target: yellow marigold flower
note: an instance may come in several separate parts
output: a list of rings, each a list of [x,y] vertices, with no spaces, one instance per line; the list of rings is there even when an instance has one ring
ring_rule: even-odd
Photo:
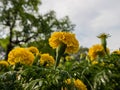
[[[55,62],[54,58],[47,53],[43,54],[41,54],[40,63],[40,65],[47,66],[52,66],[56,63]]]
[[[98,64],[98,61],[94,60],[92,62],[93,65]]]
[[[68,56],[65,57],[65,60],[68,61],[72,60],[73,58],[73,57],[68,55]]]
[[[86,86],[81,80],[77,79],[76,80],[73,78],[69,79],[71,78],[67,79],[66,78],[65,82],[68,86],[69,85],[71,84],[72,86],[73,84],[76,89],[77,90],[87,90]]]
[[[73,78],[69,78],[65,80],[65,83],[68,84],[68,85],[73,83],[74,84],[75,79]]]
[[[120,55],[120,50],[116,50],[112,52],[112,54],[116,54]]]
[[[110,37],[110,35],[105,33],[102,33],[96,37],[101,38],[106,38]]]
[[[0,67],[2,65],[7,67],[8,66],[9,66],[8,62],[4,60],[0,60]]]
[[[16,48],[10,51],[8,55],[8,62],[12,65],[13,65],[17,63],[18,63],[29,65],[33,65],[32,64],[34,60],[34,55],[29,51],[27,49],[18,47],[19,48]]]
[[[91,60],[93,60],[97,58],[99,56],[104,56],[105,55],[105,51],[102,45],[98,44],[97,44],[95,45],[94,45],[89,49],[88,54]],[[109,52],[109,49],[106,50]]]
[[[58,45],[65,44],[67,47],[65,51],[65,53],[71,54],[69,53],[74,53],[78,52],[79,47],[79,43],[77,39],[75,38],[75,34],[74,34],[67,32],[54,32],[51,36],[49,40],[49,45],[54,49],[58,47],[60,46]]]
[[[99,62],[96,60],[94,60],[90,63],[93,65],[99,64],[100,66],[104,66],[106,64],[103,62]]]
[[[36,47],[32,46],[28,48],[27,49],[35,55],[38,55],[39,53],[39,51]]]
[[[66,80],[65,81],[66,84],[71,84],[71,79],[68,79]]]
[[[86,85],[80,80],[78,79],[74,81],[74,84],[77,89],[78,90],[87,90]]]

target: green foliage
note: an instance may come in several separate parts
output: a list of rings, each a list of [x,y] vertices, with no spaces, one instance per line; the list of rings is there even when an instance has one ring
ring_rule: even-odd
[[[95,64],[93,64],[86,59],[82,60],[80,59],[78,60],[74,59],[74,58],[69,61],[64,61],[64,59],[62,59],[56,69],[55,70],[53,65],[53,67],[48,67],[40,66],[39,64],[35,63],[35,64],[31,66],[27,66],[21,65],[16,66],[16,68],[12,68],[11,70],[0,74],[0,89],[3,90],[8,90],[9,87],[9,90],[23,90],[21,89],[28,90],[61,90],[62,87],[70,87],[64,83],[67,78],[73,78],[82,80],[89,90],[119,90],[120,88],[119,86],[120,82],[118,81],[120,78],[120,72],[119,74],[120,66],[120,56],[118,55],[111,54],[109,57],[101,58],[99,58],[99,62]],[[37,59],[39,62],[39,57]]]
[[[18,80],[17,79],[17,72],[15,71],[10,71],[6,72],[4,74],[0,74],[0,89],[3,90],[22,90],[23,88],[22,87],[22,83]]]
[[[37,80],[34,80],[29,83],[28,84],[25,88],[24,90],[40,90],[41,85],[42,87],[42,82],[44,82],[40,79],[35,79]],[[38,86],[37,84],[38,82]]]
[[[7,48],[7,46],[9,42],[9,37],[5,38],[1,38],[0,41],[0,45],[5,51]]]

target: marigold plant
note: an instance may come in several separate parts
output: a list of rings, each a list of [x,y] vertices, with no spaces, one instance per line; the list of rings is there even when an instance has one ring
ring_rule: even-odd
[[[73,78],[67,78],[69,79],[65,80],[65,83],[69,85],[70,84],[74,83],[75,79]]]
[[[53,66],[55,63],[55,61],[53,57],[47,53],[43,54],[41,54],[40,63],[40,65],[47,66]]]
[[[86,86],[81,80],[77,79],[75,80],[74,78],[70,79],[70,78],[66,80],[65,79],[65,83],[69,85],[73,83],[74,87],[78,90],[87,90],[87,87]]]
[[[3,89],[10,90],[120,90],[120,72],[119,74],[120,66],[120,50],[116,50],[111,53],[109,53],[109,49],[107,48],[107,44],[106,39],[108,36],[104,33],[99,36],[101,40],[101,44],[96,44],[89,48],[89,50],[85,48],[81,47],[81,48],[78,53],[79,46],[78,42],[75,37],[75,35],[67,32],[54,32],[51,36],[49,40],[49,45],[45,42],[47,46],[47,48],[40,49],[43,45],[39,47],[40,50],[33,46],[24,48],[20,47],[15,48],[10,51],[8,55],[8,61],[2,60],[0,60],[0,90],[5,90]],[[51,47],[48,46],[50,45]]]
[[[77,39],[75,38],[75,34],[74,34],[67,32],[54,32],[51,36],[49,40],[49,42],[50,46],[54,49],[60,46],[61,44],[65,44],[67,46],[65,52],[66,53],[71,54],[69,53],[74,53],[78,52],[79,48],[79,43]]]
[[[0,65],[7,66],[5,67],[9,66],[8,62],[4,60],[0,60]]]
[[[8,62],[12,65],[16,64],[17,63],[25,64],[28,65],[32,65],[32,64],[34,60],[34,56],[31,52],[24,48],[16,47],[18,48],[15,48],[9,52],[8,57]]]
[[[105,55],[106,53],[102,45],[98,44],[94,45],[90,48],[89,49],[88,54],[91,60],[93,60],[97,58],[98,57],[106,56]],[[109,52],[109,49],[106,50]]]
[[[110,37],[110,35],[105,33],[102,33],[97,36],[99,38],[106,38]]]
[[[68,55],[65,57],[66,62],[67,61],[69,61],[73,59],[73,57]]]
[[[27,49],[35,55],[38,55],[39,53],[39,51],[36,47],[32,46],[28,48]]]
[[[77,79],[74,81],[74,83],[75,87],[79,90],[87,90],[86,86],[81,80]]]
[[[111,53],[114,54],[120,55],[120,50],[116,50]]]

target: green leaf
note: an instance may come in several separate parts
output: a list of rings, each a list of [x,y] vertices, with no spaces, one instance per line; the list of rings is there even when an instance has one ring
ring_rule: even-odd
[[[104,87],[107,83],[108,81],[109,83],[109,78],[108,73],[109,75],[109,70],[104,70],[100,72],[95,75],[94,80],[94,84],[93,82],[94,89],[96,89],[100,86],[103,85]]]
[[[29,85],[25,86],[25,89],[23,90],[39,90],[39,87],[42,86],[42,80],[40,79],[35,79],[37,80],[33,80],[29,83],[27,84]],[[38,85],[36,84],[39,83]]]

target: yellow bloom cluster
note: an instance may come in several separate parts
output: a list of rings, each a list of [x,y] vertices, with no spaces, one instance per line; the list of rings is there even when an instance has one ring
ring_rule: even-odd
[[[114,54],[120,55],[120,50],[116,50],[111,53]]]
[[[75,38],[75,34],[74,34],[67,32],[54,32],[51,36],[49,40],[49,45],[54,49],[58,47],[60,46],[58,45],[65,44],[67,46],[65,52],[66,53],[71,54],[69,53],[74,53],[78,52],[79,48],[79,43],[77,39]]]
[[[28,48],[27,49],[35,55],[38,55],[39,53],[39,51],[36,47],[32,46]]]
[[[98,44],[97,44],[95,45],[94,45],[89,49],[88,54],[91,60],[93,60],[97,58],[99,56],[104,56],[105,55],[105,51],[102,45]],[[109,49],[106,50],[109,52]]]
[[[30,51],[25,48],[22,48],[18,47],[16,48],[15,48],[9,52],[8,57],[8,62],[12,65],[16,65],[14,64],[18,63],[29,65],[33,65],[32,64],[34,60],[34,56]]]
[[[66,56],[65,59],[67,61],[69,61],[73,59],[73,57],[71,56]]]
[[[70,79],[69,77],[66,81],[65,79],[65,83],[69,85],[70,83],[71,85],[73,81],[74,84],[75,79],[73,78]]]
[[[9,66],[8,62],[4,60],[0,60],[0,67],[2,65],[7,67],[8,66]]]
[[[43,54],[41,54],[40,63],[40,65],[47,66],[52,66],[56,63],[55,62],[54,58],[47,53]]]
[[[92,65],[98,64],[98,62],[99,61],[96,60],[92,61]]]
[[[75,80],[74,84],[77,89],[80,90],[87,90],[86,86],[81,80],[77,79],[78,80]]]
[[[86,86],[81,80],[77,79],[76,80],[74,79],[69,79],[65,80],[65,83],[69,85],[70,83],[71,85],[73,81],[74,86],[78,89],[76,90],[87,90]]]

